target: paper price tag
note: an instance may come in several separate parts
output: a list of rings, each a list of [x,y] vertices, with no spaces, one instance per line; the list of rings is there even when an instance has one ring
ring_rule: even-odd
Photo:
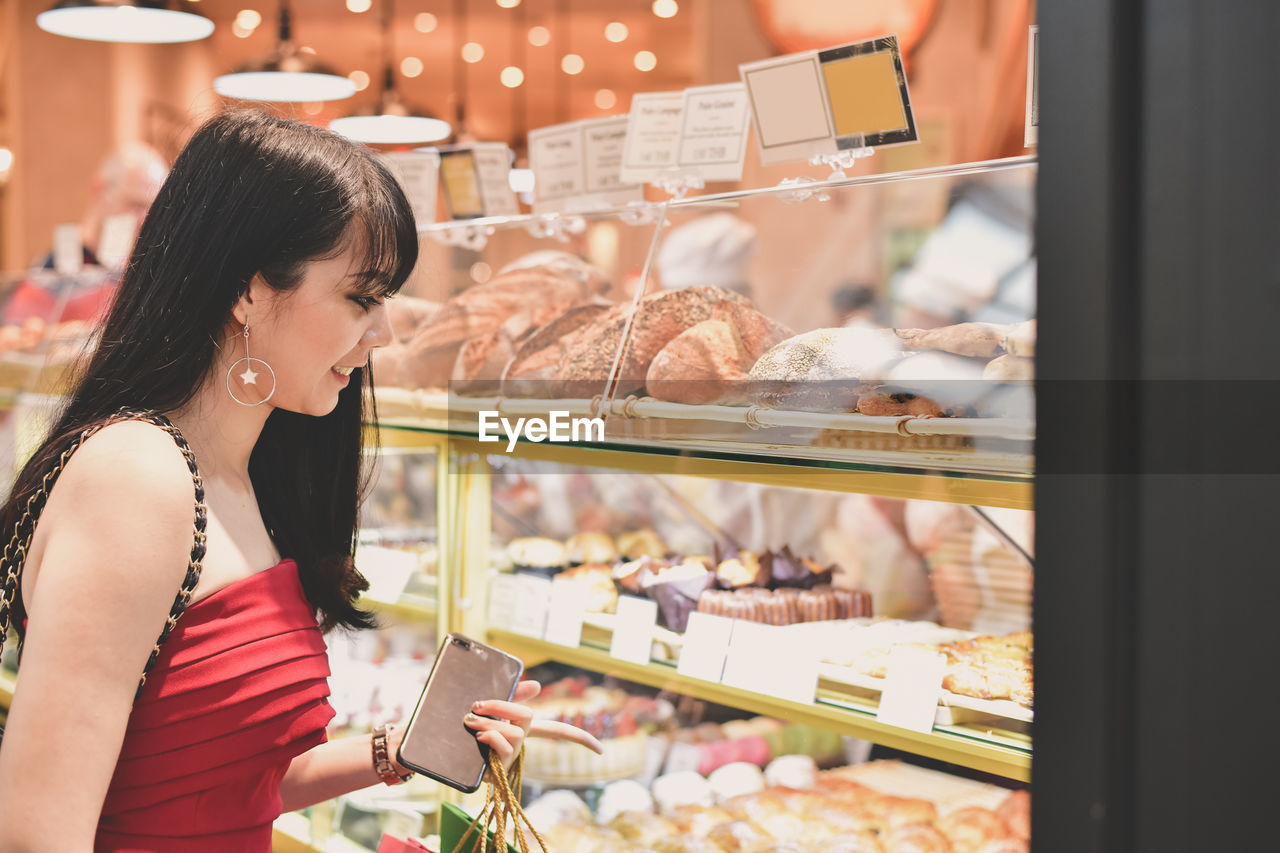
[[[369,588],[363,594],[370,599],[391,603],[397,601],[414,573],[419,569],[419,558],[416,553],[377,546],[363,545],[358,547],[354,558],[356,566],[369,582]]]
[[[536,212],[583,211],[623,205],[644,198],[641,185],[624,183],[620,177],[628,117],[621,116],[602,119],[587,120],[533,130],[529,134],[530,165],[534,173],[534,208]]]
[[[494,576],[489,583],[487,616],[489,624],[495,626],[510,626],[514,624],[515,616],[518,606],[520,581],[519,576],[508,573],[501,573]]]
[[[664,773],[668,774],[678,772],[691,771],[696,772],[702,764],[703,755],[701,750],[694,744],[674,742],[670,746],[663,769]]]
[[[505,143],[476,143],[472,148],[478,185],[486,216],[496,216],[519,215],[520,209],[510,184],[511,151]]]
[[[611,640],[610,655],[620,660],[640,664],[648,664],[650,660],[652,641],[657,619],[657,605],[654,601],[633,596],[620,596],[618,601],[615,626]]]
[[[916,142],[918,136],[896,36],[891,35],[819,51],[808,51],[740,65],[740,73],[747,88],[763,165],[835,154],[842,150]]]
[[[60,275],[74,275],[80,272],[83,266],[83,252],[82,233],[80,224],[61,224],[54,228],[52,253],[54,268]]]
[[[552,581],[550,590],[549,609],[546,627],[545,638],[548,642],[576,648],[580,645],[583,623],[587,601],[587,588],[584,584],[572,581]]]
[[[440,164],[439,154],[431,150],[384,153],[379,155],[397,179],[410,203],[417,223],[422,224],[435,222]]]
[[[749,109],[746,87],[740,83],[688,88],[684,93],[678,157],[678,168],[696,171],[704,180],[721,181],[736,181],[741,179],[746,147]]]
[[[940,653],[900,645],[892,647],[888,658],[885,682],[876,715],[878,721],[924,733],[932,730],[946,667],[946,657]]]
[[[735,619],[722,679],[724,684],[800,703],[811,703],[815,697],[819,670],[819,656],[816,648],[804,642],[804,635],[788,631],[786,627],[772,626]]]
[[[715,682],[720,681],[723,672],[733,630],[733,620],[723,617],[695,611],[690,613],[677,668],[678,674]]]
[[[651,182],[664,172],[675,169],[680,145],[680,132],[685,96],[683,92],[659,92],[655,93],[639,93],[633,96],[627,124],[623,158],[620,174],[622,180],[631,183]]]
[[[515,610],[509,623],[513,632],[536,638],[543,638],[546,630],[551,592],[551,581],[545,578],[517,573],[517,578]]]
[[[118,269],[122,267],[130,254],[139,223],[134,215],[125,213],[107,217],[103,222],[99,239],[97,255],[99,262],[108,269]]]

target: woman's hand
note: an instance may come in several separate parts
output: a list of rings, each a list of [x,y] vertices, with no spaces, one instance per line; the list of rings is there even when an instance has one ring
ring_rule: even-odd
[[[529,734],[533,721],[533,712],[527,705],[521,704],[534,698],[540,691],[540,685],[537,681],[528,680],[520,682],[511,701],[487,700],[475,702],[472,711],[465,716],[464,724],[477,733],[477,740],[489,746],[496,754],[505,767],[509,769],[519,753],[525,737]]]

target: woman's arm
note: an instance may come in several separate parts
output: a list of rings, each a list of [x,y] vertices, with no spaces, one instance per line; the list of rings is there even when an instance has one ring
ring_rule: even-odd
[[[319,745],[294,759],[285,775],[280,788],[285,812],[299,809],[382,782],[373,765],[371,735],[361,735],[344,738]],[[513,762],[532,724],[532,711],[523,704],[536,696],[540,689],[538,682],[526,680],[518,685],[513,702],[497,700],[477,703],[476,712],[487,716],[468,716],[463,722],[476,731],[478,740],[490,746],[508,768]],[[397,725],[388,736],[388,750],[397,773],[410,772],[395,760],[405,729]]]
[[[156,427],[136,422],[108,426],[84,443],[67,464],[39,522],[44,543],[36,574],[24,581],[30,623],[19,677],[0,750],[0,851],[91,851],[102,805],[117,762],[138,681],[185,573],[192,542],[192,484],[186,465],[171,439]]]

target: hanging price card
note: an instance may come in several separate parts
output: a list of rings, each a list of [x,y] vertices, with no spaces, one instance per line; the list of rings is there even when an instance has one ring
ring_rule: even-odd
[[[680,145],[680,131],[685,97],[683,92],[660,92],[656,93],[639,93],[633,96],[628,119],[621,172],[622,180],[632,183],[652,182],[662,173],[675,168]]]
[[[583,623],[587,602],[587,586],[582,583],[570,581],[552,581],[545,638],[549,642],[576,648],[580,645]]]
[[[748,90],[762,163],[767,164],[836,154],[843,150],[917,142],[918,136],[896,36],[892,35],[818,51],[809,51],[741,65],[739,71]]]
[[[741,82],[720,85],[689,88],[684,93],[677,167],[696,172],[702,179],[710,181],[736,181],[741,179],[749,120],[747,91]]]
[[[735,619],[722,679],[723,684],[799,703],[811,703],[815,697],[820,663],[817,648],[805,642],[805,634],[788,631],[786,627],[773,626]]]
[[[694,611],[689,616],[677,668],[679,674],[710,681],[718,682],[722,675],[733,629],[733,620],[720,616]]]
[[[644,198],[641,185],[622,182],[621,170],[628,117],[620,116],[605,119],[587,120],[532,130],[529,135],[530,164],[534,174],[534,212],[587,211],[624,205]]]
[[[941,653],[899,645],[890,650],[884,687],[877,712],[877,721],[925,733],[932,730],[946,667],[946,659]]]
[[[422,224],[434,222],[436,217],[437,187],[440,159],[436,152],[429,150],[406,152],[392,152],[379,154],[399,183],[410,203],[417,223]]]
[[[610,655],[615,658],[638,664],[649,664],[654,631],[657,617],[657,604],[653,600],[625,595],[618,598],[615,626],[611,640]]]

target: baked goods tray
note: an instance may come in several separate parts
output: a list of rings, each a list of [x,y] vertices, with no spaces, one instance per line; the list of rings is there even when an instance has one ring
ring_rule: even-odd
[[[982,699],[941,690],[935,720],[936,725],[987,725],[1007,731],[1025,731],[1034,718],[1032,710],[1010,700]],[[885,679],[860,673],[851,666],[825,661],[819,666],[819,689],[849,697],[858,697],[876,705],[885,684]],[[857,619],[832,622],[802,623],[784,627],[789,630],[813,635],[813,642],[829,649],[835,637],[850,626],[867,627],[873,620]],[[607,613],[589,613],[584,615],[582,642],[587,645],[608,649],[617,617]],[[676,666],[683,646],[683,635],[661,627],[655,627],[651,655],[654,661]],[[921,629],[934,628],[935,639],[948,641],[979,636],[974,632],[938,628],[930,623],[913,623]]]
[[[781,428],[862,432],[908,436],[958,436],[1032,443],[1035,433],[1034,421],[1022,418],[954,418],[913,416],[876,416],[853,413],[828,413],[774,409],[754,406],[697,405],[663,402],[650,397],[631,397],[611,400],[606,409],[599,399],[550,399],[491,397],[465,397],[438,390],[415,390],[387,387],[377,389],[380,413],[388,417],[418,417],[431,421],[444,421],[485,411],[511,416],[546,416],[550,411],[567,412],[570,417],[610,417],[647,420],[704,421],[744,425],[754,429]]]
[[[840,776],[860,783],[889,796],[926,799],[934,803],[940,814],[944,815],[961,808],[980,807],[995,810],[1009,796],[1009,789],[893,760],[876,760],[838,770]]]

